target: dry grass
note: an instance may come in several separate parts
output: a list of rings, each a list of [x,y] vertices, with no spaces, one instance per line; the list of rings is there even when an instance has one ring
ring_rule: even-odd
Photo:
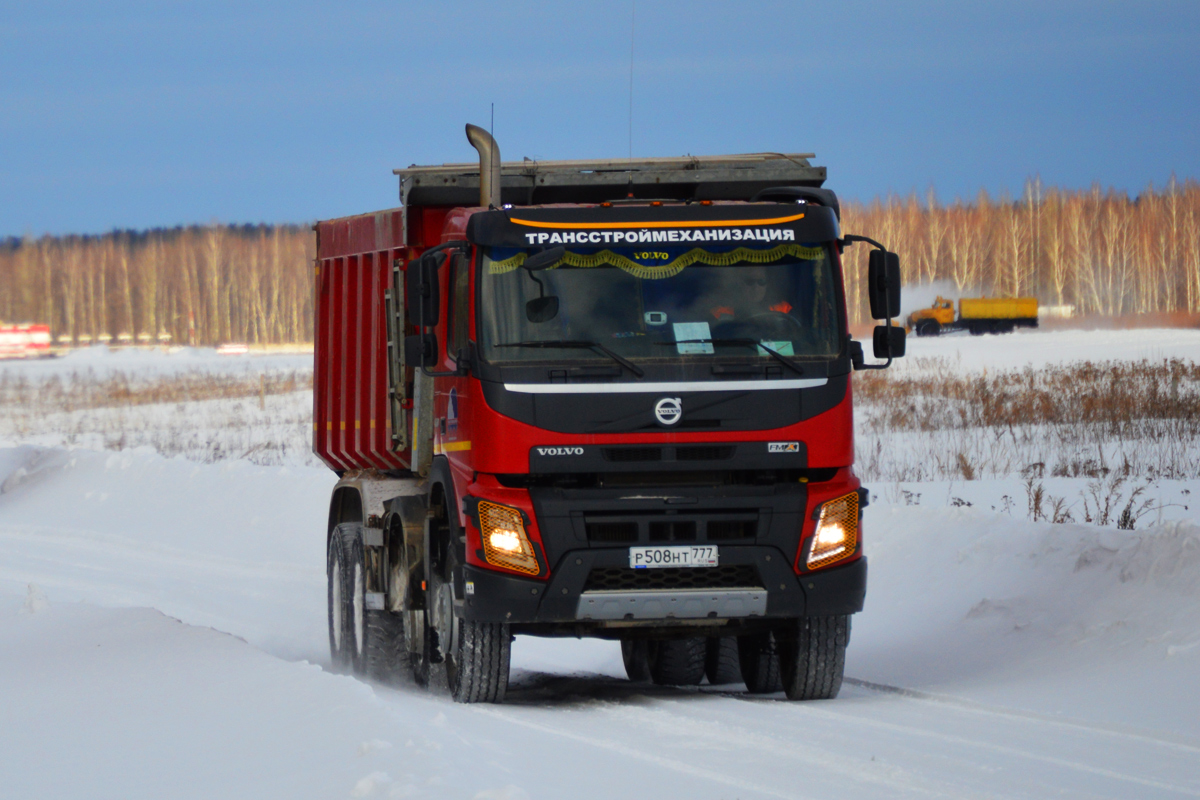
[[[243,458],[262,465],[317,463],[311,452],[311,371],[274,371],[232,375],[195,371],[171,375],[133,375],[117,372],[104,377],[85,372],[33,381],[0,373],[0,441],[111,450],[148,447],[167,457],[179,456],[204,463]]]
[[[44,413],[168,403],[183,403],[223,399],[259,397],[312,389],[312,371],[270,372],[237,375],[217,374],[197,370],[168,376],[132,375],[118,371],[101,378],[89,372],[73,372],[65,378],[55,375],[38,382],[0,371],[0,403],[9,408],[22,407]]]
[[[1176,360],[1077,364],[965,375],[947,362],[927,361],[905,374],[871,373],[855,376],[860,471],[866,478],[891,481],[960,480],[1023,475],[1033,469],[1040,475],[1103,479],[1117,470],[1129,480],[1186,479],[1200,477],[1200,364]]]

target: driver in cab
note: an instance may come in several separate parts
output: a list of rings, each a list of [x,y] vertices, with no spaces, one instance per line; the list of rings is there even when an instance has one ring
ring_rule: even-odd
[[[746,267],[736,271],[733,286],[728,287],[724,302],[711,308],[710,312],[715,322],[730,321],[744,321],[756,316],[771,312],[786,314],[792,310],[793,306],[771,289],[767,270],[762,267]]]

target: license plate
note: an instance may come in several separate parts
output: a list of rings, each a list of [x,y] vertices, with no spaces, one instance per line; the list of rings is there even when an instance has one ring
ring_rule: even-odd
[[[706,567],[718,567],[718,546],[702,545],[704,546],[642,546],[629,548],[629,562],[631,568]]]

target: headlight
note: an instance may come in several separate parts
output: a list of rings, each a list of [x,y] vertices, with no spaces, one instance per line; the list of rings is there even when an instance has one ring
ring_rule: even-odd
[[[852,555],[857,547],[859,497],[858,493],[854,492],[827,502],[822,505],[815,532],[813,536],[807,560],[807,568],[811,570],[820,568]]]
[[[536,555],[525,531],[520,512],[513,508],[481,500],[477,505],[485,559],[490,564],[530,575],[536,575],[541,572]]]

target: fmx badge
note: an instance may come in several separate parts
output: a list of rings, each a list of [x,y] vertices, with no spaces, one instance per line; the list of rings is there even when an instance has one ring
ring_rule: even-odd
[[[681,398],[668,398],[661,398],[656,404],[654,408],[654,414],[658,422],[665,426],[670,426],[675,424],[682,418],[682,411]]]
[[[800,453],[800,442],[768,442],[768,453]]]

